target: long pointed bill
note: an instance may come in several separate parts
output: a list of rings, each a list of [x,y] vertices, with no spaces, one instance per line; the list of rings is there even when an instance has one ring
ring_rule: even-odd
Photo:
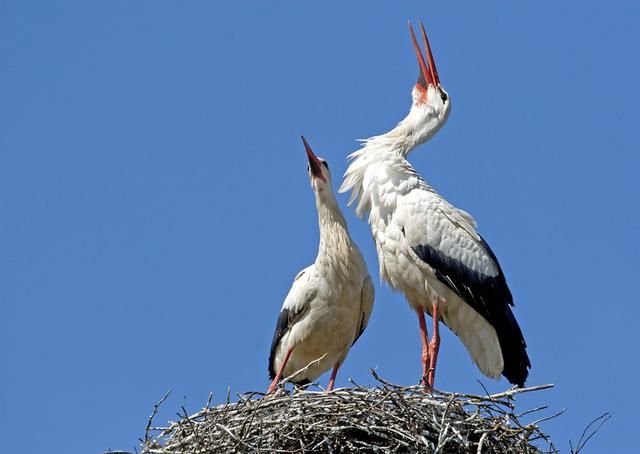
[[[316,156],[313,152],[310,146],[304,137],[305,136],[301,136],[303,143],[305,147],[309,163],[311,173],[313,177],[318,178],[322,180],[326,183],[327,181],[325,177],[322,172],[322,164],[320,160]]]
[[[414,47],[419,64],[422,78],[424,78],[425,84],[425,88],[434,84],[432,73],[429,69],[426,63],[421,51],[413,29],[411,23],[408,23]]]
[[[421,20],[420,24],[424,43],[427,54],[428,64],[429,62],[429,67],[431,71],[431,76],[433,81],[436,86],[440,86],[440,82],[438,74],[435,63],[429,43],[425,29],[423,24]]]

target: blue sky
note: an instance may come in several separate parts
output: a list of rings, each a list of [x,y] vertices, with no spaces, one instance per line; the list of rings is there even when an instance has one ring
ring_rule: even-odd
[[[319,232],[300,134],[305,134],[316,152],[329,160],[337,186],[357,139],[388,131],[406,114],[418,70],[406,25],[407,19],[425,21],[443,83],[454,103],[450,119],[435,139],[410,155],[417,170],[451,202],[472,213],[500,260],[511,287],[533,365],[528,384],[556,383],[554,389],[518,399],[523,410],[544,404],[567,413],[543,426],[565,451],[589,421],[607,410],[614,416],[591,443],[588,452],[626,452],[631,446],[638,403],[637,321],[640,315],[637,292],[640,220],[637,137],[639,8],[636,2],[322,2],[44,2],[0,2],[0,332],[0,424],[5,452],[99,453],[109,449],[134,449],[154,403],[169,389],[173,390],[157,421],[172,419],[181,406],[198,411],[211,391],[217,403],[231,393],[266,389],[268,351],[277,313],[296,272],[314,260]],[[418,326],[406,302],[376,280],[377,299],[370,324],[339,374],[337,386],[347,386],[349,377],[370,385],[369,367],[395,383],[415,384],[420,374]],[[478,380],[493,392],[508,386],[482,377],[457,339],[444,333],[436,386],[446,390],[482,393]],[[376,276],[378,263],[368,226],[345,208],[352,233]]]

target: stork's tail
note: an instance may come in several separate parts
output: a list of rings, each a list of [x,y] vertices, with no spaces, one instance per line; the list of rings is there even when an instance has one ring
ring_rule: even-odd
[[[496,321],[498,337],[504,360],[504,368],[502,373],[510,382],[519,386],[523,387],[528,376],[528,370],[531,366],[529,358],[526,349],[526,344],[521,330],[514,316],[510,306],[506,306],[503,314],[496,314]]]
[[[495,317],[494,323],[495,327],[469,305],[464,304],[450,304],[446,313],[442,314],[443,320],[446,324],[461,340],[470,354],[471,358],[483,374],[489,377],[497,379],[502,373],[511,383],[523,387],[527,377],[530,364],[526,349],[526,345],[519,326],[509,306],[505,307],[505,313]]]

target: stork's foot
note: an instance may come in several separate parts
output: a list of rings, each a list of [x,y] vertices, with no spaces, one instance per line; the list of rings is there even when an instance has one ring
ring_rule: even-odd
[[[415,310],[419,321],[420,333],[422,348],[421,360],[422,366],[422,378],[420,383],[427,386],[428,377],[430,360],[430,352],[427,329],[425,320],[424,316],[424,312],[421,308]]]
[[[272,394],[275,390],[279,381],[282,377],[284,369],[293,351],[293,347],[290,347],[287,352],[283,361],[267,391],[267,395]]]
[[[268,395],[274,393],[277,387],[277,382],[274,380],[270,385],[267,391],[266,395]]]
[[[426,373],[425,374],[422,378],[420,382],[420,385],[424,386],[425,390],[430,393],[432,392],[433,388],[433,379],[434,375],[432,373],[431,369],[427,369]]]
[[[429,388],[433,388],[435,382],[436,364],[439,347],[439,341],[437,342],[431,342],[429,345],[431,354],[427,376],[427,384]]]
[[[419,384],[424,386],[425,388],[429,388],[431,387],[429,383],[429,376],[430,370],[428,367],[429,362],[427,359],[427,365],[424,369],[423,374],[419,383]]]
[[[425,367],[421,378],[419,383],[425,387],[425,388],[429,388],[429,371],[428,367]],[[427,363],[428,365],[428,360]]]

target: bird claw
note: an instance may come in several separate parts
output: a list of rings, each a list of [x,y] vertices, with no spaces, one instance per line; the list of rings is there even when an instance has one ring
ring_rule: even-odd
[[[433,390],[434,380],[434,369],[428,368],[424,374],[423,375],[419,383],[422,385],[430,392]]]

